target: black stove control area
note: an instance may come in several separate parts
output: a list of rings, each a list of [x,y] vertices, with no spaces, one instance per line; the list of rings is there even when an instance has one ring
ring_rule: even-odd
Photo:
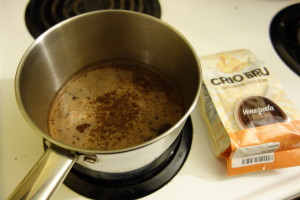
[[[271,23],[270,30],[270,35],[272,43],[276,51],[281,58],[286,64],[289,67],[297,74],[300,76],[300,4],[294,4],[280,11],[273,19]]]
[[[158,0],[30,0],[27,6],[25,14],[25,19],[26,25],[31,35],[36,38],[40,35],[45,31],[50,28],[54,25],[66,19],[70,18],[74,16],[93,11],[114,9],[115,10],[129,10],[139,12],[153,16],[157,18],[161,18],[161,10],[160,5]]]

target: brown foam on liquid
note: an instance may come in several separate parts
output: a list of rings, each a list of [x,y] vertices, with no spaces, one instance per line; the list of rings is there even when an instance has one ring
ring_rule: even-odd
[[[51,136],[56,139],[72,146],[81,148],[97,150],[112,150],[121,149],[134,146],[143,143],[152,139],[163,133],[178,121],[183,115],[183,110],[182,101],[175,87],[168,81],[157,73],[139,63],[127,62],[114,62],[96,65],[80,72],[63,86],[56,96],[52,104],[49,115],[49,131]]]

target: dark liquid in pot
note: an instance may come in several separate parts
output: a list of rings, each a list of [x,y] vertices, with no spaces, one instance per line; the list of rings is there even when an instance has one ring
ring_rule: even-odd
[[[182,100],[175,87],[168,81],[157,73],[142,65],[141,63],[125,62],[112,62],[99,64],[80,72],[65,84],[57,94],[52,104],[49,115],[49,132],[52,137],[65,143],[76,147],[97,150],[112,150],[121,149],[134,146],[143,143],[156,137],[164,132],[176,123],[182,116],[184,112],[182,104]]]

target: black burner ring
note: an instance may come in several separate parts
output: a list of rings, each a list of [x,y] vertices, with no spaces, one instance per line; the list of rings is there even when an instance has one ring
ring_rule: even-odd
[[[181,137],[177,146],[172,155],[166,164],[160,169],[153,174],[152,171],[142,175],[138,178],[130,179],[125,181],[123,180],[116,180],[112,181],[96,179],[85,175],[73,168],[69,173],[64,182],[65,185],[77,193],[88,198],[94,199],[111,200],[117,200],[136,199],[141,198],[150,194],[156,191],[168,183],[179,171],[181,169],[187,158],[191,147],[193,131],[192,127],[192,123],[189,117],[181,133]]]
[[[296,73],[300,76],[300,18],[300,4],[294,4],[282,10],[278,13],[276,15],[273,19],[270,26],[270,35],[272,43],[276,51],[283,61]]]
[[[158,0],[30,0],[27,6],[25,13],[25,19],[26,25],[31,35],[36,38],[40,35],[45,31],[50,28],[54,25],[64,20],[72,17],[78,15],[89,12],[100,10],[106,10],[110,9],[121,10],[129,10],[139,12],[153,16],[157,18],[161,18],[161,12],[160,5]]]

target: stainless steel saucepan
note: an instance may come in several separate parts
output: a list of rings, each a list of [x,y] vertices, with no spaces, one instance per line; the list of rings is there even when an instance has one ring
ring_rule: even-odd
[[[133,174],[147,168],[169,148],[180,135],[181,130],[191,112],[194,108],[200,92],[201,82],[201,70],[196,53],[186,39],[175,29],[160,20],[150,16],[130,11],[112,11],[100,11],[83,14],[60,23],[42,34],[29,48],[21,59],[15,78],[15,89],[17,101],[24,117],[33,128],[37,132],[46,140],[48,147],[45,153],[12,194],[9,199],[48,199],[62,182],[74,164],[78,165],[82,168],[95,172],[120,175],[125,174]],[[51,104],[55,95],[61,87],[76,71],[89,64],[98,62],[102,60],[123,60],[137,61],[149,65],[165,74],[175,85],[183,98],[185,107],[185,114],[176,124],[159,136],[138,146],[120,150],[108,151],[88,150],[74,147],[53,139],[48,133],[48,115]]]

